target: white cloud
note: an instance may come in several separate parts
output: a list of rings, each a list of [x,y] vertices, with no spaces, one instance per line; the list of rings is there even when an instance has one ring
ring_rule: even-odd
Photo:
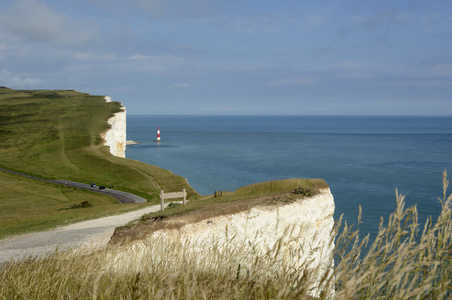
[[[149,56],[138,54],[125,57],[119,57],[111,53],[92,53],[76,52],[71,56],[78,60],[66,65],[61,69],[66,73],[75,73],[82,72],[83,74],[104,72],[112,74],[131,74],[135,73],[142,74],[146,74],[159,73],[172,70],[176,70],[184,66],[187,61],[183,58],[170,55],[154,56]]]
[[[173,69],[177,68],[186,63],[187,61],[183,58],[170,55],[153,56],[149,56],[138,54],[136,54],[122,61],[118,62],[118,65],[121,69],[131,71],[161,71]]]
[[[292,77],[280,79],[269,82],[269,85],[275,86],[284,85],[309,85],[317,82],[321,79],[319,77],[303,76],[295,76],[297,77]]]
[[[118,60],[118,59],[117,55],[113,53],[97,52],[90,52],[76,51],[71,53],[68,57],[73,58],[77,60],[86,61],[107,62],[113,62]]]
[[[185,89],[189,88],[189,84],[187,83],[176,83],[166,88],[168,90]]]
[[[145,60],[150,58],[151,57],[139,54],[134,54],[136,55],[133,55],[129,58],[132,60]]]
[[[173,66],[180,65],[186,63],[186,60],[183,58],[170,55],[151,56],[139,54],[135,54],[126,59],[126,60],[133,61],[140,61],[144,63],[148,63],[164,65],[170,67],[168,66]]]
[[[0,69],[0,85],[5,86],[10,88],[21,89],[32,88],[36,88],[44,85],[44,81],[42,79],[25,77],[26,78],[19,76],[13,74],[13,73],[6,69],[2,69],[1,71]]]
[[[442,77],[443,78],[452,78],[452,63],[441,63],[443,64],[439,64],[432,67],[430,71],[433,75]]]
[[[209,16],[218,10],[218,4],[216,1],[206,0],[192,0],[188,1],[170,0],[130,0],[126,1],[122,0],[82,0],[90,4],[95,4],[105,10],[124,13],[135,13],[138,11],[141,13],[145,13],[155,18],[174,18],[184,20],[194,18],[199,18],[205,16]]]
[[[7,32],[16,38],[44,42],[50,42],[66,46],[82,46],[93,40],[98,35],[98,29],[91,24],[87,25],[86,22],[78,23],[67,15],[57,12],[50,7],[36,0],[20,0],[14,2],[10,9],[0,14],[0,30]]]

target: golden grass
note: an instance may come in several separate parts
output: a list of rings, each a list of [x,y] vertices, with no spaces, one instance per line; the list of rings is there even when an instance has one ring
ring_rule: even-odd
[[[111,247],[99,251],[57,252],[43,258],[32,258],[19,262],[9,262],[0,267],[0,299],[198,299],[300,299],[311,298],[310,286],[315,283],[320,290],[317,296],[321,299],[330,298],[334,289],[334,299],[449,299],[452,295],[452,220],[451,216],[452,196],[446,196],[448,182],[444,173],[444,196],[440,201],[443,209],[435,223],[430,217],[423,226],[418,223],[416,207],[404,208],[404,197],[397,194],[397,208],[386,223],[380,222],[378,235],[372,243],[368,237],[360,238],[358,230],[352,231],[346,222],[339,220],[336,227],[335,267],[327,271],[318,281],[314,282],[319,269],[309,268],[309,261],[301,268],[294,268],[280,260],[278,254],[282,247],[275,247],[263,254],[251,252],[232,240],[228,243],[205,249],[202,254],[190,250],[192,245],[177,240],[168,245],[168,241],[157,237],[148,239],[146,243]]]
[[[338,246],[337,252],[340,263],[335,269],[335,284],[337,289],[336,296],[340,298],[354,297],[365,298],[375,297],[397,299],[445,299],[452,296],[452,226],[451,211],[452,195],[446,197],[446,191],[449,183],[446,178],[447,173],[444,171],[443,182],[443,199],[439,199],[443,210],[435,223],[430,216],[422,228],[418,221],[418,215],[416,206],[405,209],[404,196],[397,193],[396,199],[397,207],[390,217],[386,226],[380,222],[378,235],[368,249],[364,246],[368,245],[368,236],[360,240],[358,231],[350,231],[346,223],[337,240]],[[351,250],[347,250],[351,244]]]

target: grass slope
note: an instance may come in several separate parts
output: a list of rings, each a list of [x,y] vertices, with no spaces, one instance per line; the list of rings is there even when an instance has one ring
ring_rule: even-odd
[[[124,212],[143,207],[144,204],[138,205],[125,205],[106,195],[55,184],[43,182],[15,175],[0,171],[0,180],[2,188],[2,192],[0,195],[0,239],[15,234],[44,230],[57,225],[68,224],[120,212]],[[87,200],[93,207],[79,209],[69,209],[71,206],[78,205]]]
[[[100,134],[110,128],[106,121],[122,108],[119,102],[106,103],[103,96],[95,96],[71,90],[16,90],[0,87],[0,167],[48,179],[64,179],[87,183],[93,182],[136,194],[146,198],[152,203],[157,204],[160,189],[167,191],[178,191],[185,187],[191,199],[199,196],[183,178],[163,169],[132,160],[114,157],[104,145]],[[122,205],[116,205],[116,200],[100,194],[61,187],[31,180],[0,172],[2,187],[0,198],[1,215],[0,230],[0,238],[8,235],[43,229],[70,222],[102,215],[108,212],[120,211],[140,206],[134,204],[127,208]],[[80,200],[92,202],[93,206],[76,212],[58,210]]]

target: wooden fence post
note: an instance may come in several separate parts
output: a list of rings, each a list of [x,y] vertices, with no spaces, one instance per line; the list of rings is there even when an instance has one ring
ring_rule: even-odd
[[[164,199],[168,199],[179,198],[183,197],[183,205],[186,205],[187,198],[187,194],[186,189],[183,189],[182,192],[174,192],[166,193],[166,195],[162,189],[160,193],[161,205],[161,209],[163,212],[164,208]]]

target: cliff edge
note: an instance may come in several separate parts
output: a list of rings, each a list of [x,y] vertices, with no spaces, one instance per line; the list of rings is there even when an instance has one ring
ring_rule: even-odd
[[[105,145],[110,147],[110,153],[115,156],[125,158],[126,142],[126,111],[124,106],[120,107],[123,111],[113,114],[115,115],[107,121],[112,127],[105,133],[103,137],[105,141]],[[106,102],[111,102],[111,96],[105,96]]]
[[[318,295],[318,283],[325,274],[334,266],[333,253],[334,246],[333,233],[334,221],[333,217],[335,208],[333,196],[328,188],[324,188],[312,197],[299,197],[287,203],[282,202],[274,203],[270,205],[246,200],[225,207],[219,206],[214,210],[219,213],[210,216],[199,213],[191,213],[159,220],[153,220],[155,229],[147,232],[147,238],[133,244],[132,247],[136,250],[133,264],[140,260],[140,255],[147,255],[149,245],[153,244],[152,240],[158,240],[167,246],[179,242],[187,249],[200,257],[207,252],[214,248],[233,247],[240,255],[247,256],[242,259],[252,265],[255,257],[266,257],[280,261],[284,265],[297,270],[316,270],[311,289],[313,295]],[[127,257],[118,258],[122,266],[129,264]],[[239,207],[239,203],[250,208],[244,209]],[[143,233],[144,227],[136,228]],[[244,262],[243,267],[248,263]]]

